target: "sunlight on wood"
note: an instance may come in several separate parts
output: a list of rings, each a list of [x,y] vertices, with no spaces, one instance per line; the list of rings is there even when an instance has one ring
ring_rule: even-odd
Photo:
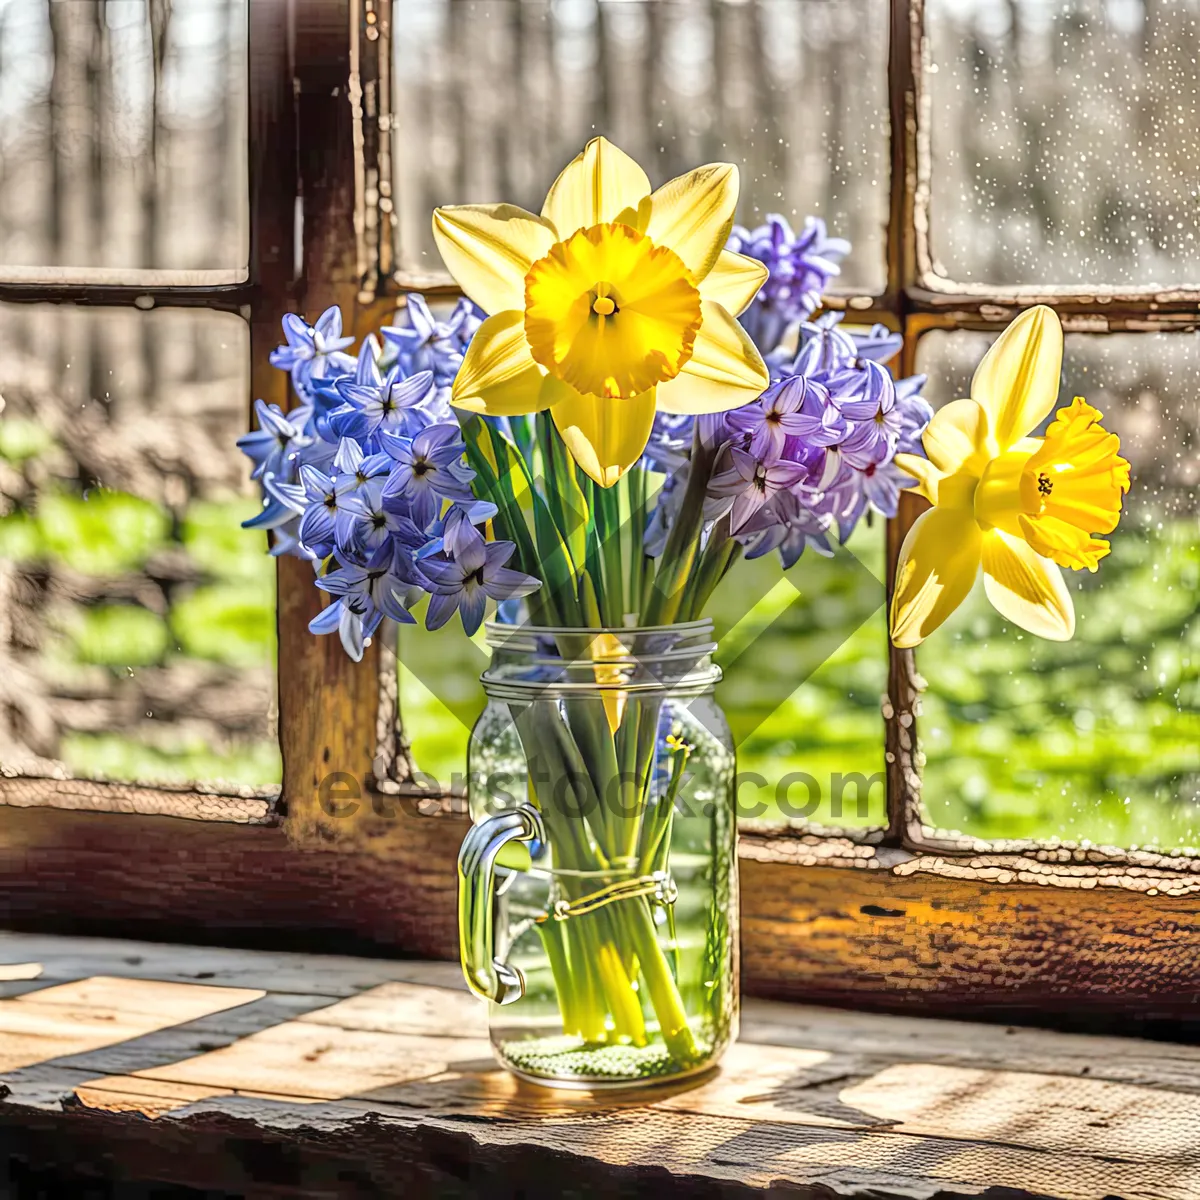
[[[38,962],[0,964],[0,982],[33,980],[39,978],[43,972],[43,965]]]
[[[880,1195],[932,1196],[946,1191],[1000,1189],[1067,1200],[1103,1200],[1104,1196],[1191,1200],[1200,1194],[1200,1051],[1148,1042],[877,1016],[750,1001],[744,1014],[745,1036],[714,1076],[639,1093],[562,1093],[525,1084],[497,1068],[484,1033],[487,1008],[451,986],[449,965],[312,959],[229,951],[110,944],[103,959],[96,946],[64,941],[60,956],[46,939],[9,956],[41,961],[51,979],[95,969],[95,975],[0,1002],[0,1062],[12,1091],[0,1107],[41,1113],[75,1091],[64,1118],[133,1123],[138,1138],[176,1146],[182,1131],[237,1127],[269,1137],[340,1145],[342,1136],[423,1156],[444,1136],[468,1127],[480,1154],[550,1153],[581,1171],[650,1170],[763,1189],[784,1184],[810,1189],[849,1182]],[[124,962],[177,979],[211,974],[215,981],[286,984],[263,1005],[87,1059],[63,1059],[264,995],[257,990],[118,979],[98,972]],[[379,976],[382,969],[409,972],[403,981]]]
[[[716,1076],[695,1089],[686,1091],[661,1102],[663,1108],[742,1120],[758,1120],[795,1124],[849,1127],[854,1123],[814,1111],[813,1104],[805,1102],[805,1090],[818,1078],[812,1071],[832,1058],[828,1052],[769,1045],[738,1043],[728,1051]]]
[[[412,1081],[426,1079],[481,1063],[492,1069],[493,1061],[487,1040],[425,1037],[327,1026],[300,1020],[291,1021],[260,1031],[223,1048],[192,1058],[134,1073],[140,1079],[199,1085],[238,1093],[257,1092],[303,1104],[351,1097],[385,1099],[389,1089]]]
[[[1185,1153],[1194,1156],[1200,1153],[1200,1097],[1134,1085],[1026,1072],[978,1070],[922,1063],[896,1064],[841,1092],[841,1101],[894,1123],[898,1132],[1012,1142],[1049,1151],[1093,1151],[1133,1161],[1152,1161]]]
[[[422,1034],[435,1037],[482,1038],[487,1037],[487,1005],[465,991],[439,988],[395,981],[375,987],[361,994],[306,1014],[300,1019],[308,1023],[341,1025],[357,1029],[388,1033]]]
[[[229,1090],[191,1085],[175,1084],[163,1081],[150,1081],[128,1076],[112,1076],[94,1080],[75,1088],[76,1099],[85,1107],[113,1112],[136,1112],[153,1119],[196,1102],[230,1095]]]
[[[881,1132],[867,1132],[836,1142],[819,1141],[790,1146],[770,1160],[751,1163],[753,1176],[765,1182],[800,1168],[816,1167],[823,1172],[840,1168],[897,1183],[913,1176],[987,1188],[1022,1189],[1021,1195],[1053,1196],[1060,1200],[1101,1200],[1118,1195],[1142,1200],[1194,1200],[1200,1185],[1200,1167],[1193,1163],[1166,1162],[1150,1164],[1115,1162],[1084,1153],[1040,1152],[1020,1146],[987,1145]]]
[[[416,1082],[458,1077],[462,1073],[492,1072],[495,1066],[486,1036],[486,1007],[465,992],[392,981],[250,1035],[218,1050],[122,1076],[93,1080],[77,1089],[79,1100],[91,1107],[134,1110],[156,1115],[221,1095],[249,1095],[306,1104],[352,1097],[386,1100],[392,1089]]]
[[[117,1044],[262,998],[266,993],[259,989],[234,988],[98,976],[39,990],[0,1001],[0,1071],[8,1071]]]

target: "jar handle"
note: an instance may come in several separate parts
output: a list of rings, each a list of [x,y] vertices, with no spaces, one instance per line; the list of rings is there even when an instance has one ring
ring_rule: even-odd
[[[525,980],[521,971],[497,958],[495,952],[494,909],[497,870],[507,876],[510,871],[495,864],[502,847],[512,841],[546,841],[539,810],[522,802],[514,809],[488,817],[471,827],[464,840],[458,858],[458,920],[461,963],[465,979],[471,991],[482,998],[501,1004],[518,1001],[525,993]]]

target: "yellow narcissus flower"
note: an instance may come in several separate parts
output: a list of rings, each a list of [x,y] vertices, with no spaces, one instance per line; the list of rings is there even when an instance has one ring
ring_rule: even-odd
[[[1053,310],[1040,305],[1019,315],[989,350],[973,377],[970,399],[956,400],[937,411],[923,436],[927,459],[900,453],[894,461],[919,481],[918,491],[933,504],[911,527],[900,553],[890,615],[892,642],[901,648],[914,647],[940,625],[968,595],[981,566],[988,599],[1004,617],[1029,632],[1053,640],[1069,640],[1075,629],[1073,604],[1059,567],[1094,570],[1110,545],[1094,535],[1115,530],[1130,480],[1130,464],[1118,454],[1119,438],[1101,427],[1101,414],[1080,397],[1058,412],[1042,439],[1028,436],[1052,411],[1057,395],[1063,344],[1061,326]]]
[[[454,406],[497,417],[549,410],[566,445],[581,468],[604,488],[613,485],[643,453],[657,408],[674,413],[715,413],[741,406],[761,394],[770,380],[760,355],[735,318],[752,300],[768,274],[760,262],[725,250],[738,195],[738,171],[732,164],[708,164],[673,180],[652,193],[643,168],[604,138],[596,138],[559,174],[538,216],[508,204],[455,206],[435,209],[432,228],[445,264],[465,294],[490,315],[475,334],[452,388]]]

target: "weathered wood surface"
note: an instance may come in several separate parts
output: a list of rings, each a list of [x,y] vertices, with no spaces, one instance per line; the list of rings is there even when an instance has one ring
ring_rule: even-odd
[[[985,856],[925,856],[831,839],[743,836],[741,840],[743,979],[748,993],[779,998],[955,1015],[1078,1019],[1096,1011],[1111,1018],[1200,1019],[1195,979],[1200,953],[1200,879],[1191,871],[1169,876],[1151,869]],[[450,960],[456,958],[455,860],[465,825],[460,817],[419,817],[410,801],[376,795],[362,801],[359,831],[379,835],[372,853],[337,843],[296,846],[281,827],[138,815],[9,807],[0,809],[0,914],[8,927],[252,945],[386,950]]]
[[[834,1003],[877,1004],[928,1012],[986,1013],[989,1009],[1041,1018],[1054,1014],[1107,1013],[1130,1019],[1159,1015],[1194,1020],[1200,1017],[1196,983],[1200,949],[1200,906],[1195,895],[1149,896],[1094,884],[1065,888],[1015,879],[981,886],[980,875],[988,869],[949,859],[923,861],[915,874],[903,862],[895,870],[791,869],[786,862],[749,862],[742,858],[742,930],[745,987],[753,993]]]
[[[281,826],[186,820],[170,817],[16,808],[0,809],[0,920],[10,927],[23,925],[63,932],[121,932],[160,939],[221,940],[302,946],[345,944],[350,948],[398,948],[430,957],[456,958],[455,861],[463,830],[459,823],[403,816],[398,802],[391,798],[395,857],[387,859],[323,844],[303,848],[292,844]]]
[[[203,789],[197,786],[144,785],[116,782],[55,778],[12,777],[0,775],[0,806],[35,809],[52,808],[79,811],[177,817],[195,821],[265,824],[271,821],[278,789]]]
[[[1200,1048],[901,1017],[882,1017],[759,1001],[747,1003],[742,1037],[720,1072],[696,1086],[641,1096],[579,1096],[523,1086],[493,1066],[486,1037],[485,1009],[462,991],[451,966],[12,934],[1,936],[0,1063],[9,1092],[0,1105],[0,1161],[17,1172],[66,1161],[110,1179],[151,1180],[257,1196],[522,1196],[672,1194],[906,1197],[1052,1197],[1058,1200],[1196,1200],[1200,1195]]]

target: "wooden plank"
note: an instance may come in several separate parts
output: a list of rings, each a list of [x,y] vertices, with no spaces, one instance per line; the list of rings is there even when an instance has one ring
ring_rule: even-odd
[[[43,982],[71,981],[107,972],[115,963],[122,977],[188,983],[201,982],[215,986],[269,988],[274,996],[289,995],[337,1000],[395,983],[417,983],[447,991],[464,986],[457,963],[388,959],[155,943],[123,939],[73,937],[0,931],[0,963],[38,961]]]
[[[1014,882],[986,888],[954,874],[848,871],[823,867],[795,873],[782,864],[764,864],[742,873],[744,984],[753,993],[825,1003],[885,1002],[890,1008],[1048,1018],[1051,1014],[1110,1013],[1124,1021],[1152,1015],[1195,1020],[1200,1014],[1195,988],[1195,966],[1200,948],[1200,904],[1195,897],[1137,896],[1120,889],[1071,889]]]
[[[36,809],[46,808],[107,813],[124,813],[145,816],[168,816],[197,821],[215,821],[245,824],[268,824],[275,819],[273,808],[278,789],[245,789],[238,793],[203,789],[194,785],[175,787],[168,785],[151,786],[113,782],[68,779],[0,776],[0,806]]]
[[[44,968],[40,962],[13,962],[11,963],[0,963],[0,982],[25,981],[37,980],[43,973]]]
[[[295,1102],[357,1098],[384,1102],[398,1085],[452,1073],[483,1063],[489,1071],[495,1068],[487,1040],[384,1033],[297,1021],[271,1027],[220,1049],[188,1059],[136,1072],[139,1078],[280,1097]]]
[[[240,989],[103,976],[96,976],[0,1000],[0,1071],[9,1072],[19,1068],[112,1045],[261,998],[267,993],[258,989]]]
[[[994,1142],[1012,1142],[1048,1151],[1075,1153],[1090,1148],[1133,1164],[1177,1157],[1200,1170],[1200,1096],[1076,1077],[1067,1089],[1061,1076],[1045,1073],[978,1070],[920,1063],[894,1065],[842,1091],[841,1100],[891,1123],[898,1132]]]
[[[692,1086],[642,1093],[580,1095],[527,1087],[495,1068],[469,996],[412,979],[359,986],[396,966],[441,981],[442,965],[338,962],[351,995],[319,1008],[287,1015],[299,996],[275,992],[279,1022],[209,1051],[191,1053],[191,1026],[177,1025],[156,1035],[161,1060],[134,1071],[80,1074],[100,1050],[9,1073],[12,1094],[0,1106],[0,1149],[97,1166],[106,1177],[145,1178],[258,1194],[354,1196],[392,1193],[391,1183],[403,1178],[406,1195],[554,1195],[566,1171],[581,1196],[656,1188],[680,1195],[743,1196],[774,1192],[810,1197],[931,1197],[1007,1188],[1006,1196],[1088,1200],[1196,1200],[1200,1195],[1200,1048],[840,1012],[761,1002],[747,1005],[745,1039],[730,1051],[723,1071]],[[107,959],[114,971],[159,971],[183,978],[207,955],[209,979],[282,977],[298,984],[328,975],[327,964],[297,956],[17,936],[4,942],[8,951],[36,951],[50,980]],[[123,1031],[158,1013],[186,1017],[214,987],[107,975],[0,1002],[0,1031],[14,1010],[28,1010],[60,1032],[91,1036],[107,1016]],[[234,1024],[257,1006],[253,1003],[201,1019]],[[0,1033],[0,1057],[30,1032],[23,1027]],[[1103,1077],[1133,1070],[1142,1080]]]
[[[929,273],[923,277],[922,285],[906,289],[905,300],[913,333],[933,328],[950,329],[961,328],[1000,332],[1024,309],[1041,303],[1055,308],[1066,332],[1194,332],[1200,325],[1200,291],[1194,288],[1164,289],[1152,286],[1138,290],[1096,286],[1088,288],[988,287],[953,282]]]
[[[388,632],[377,634],[359,664],[347,658],[336,637],[314,637],[307,628],[328,598],[314,587],[310,564],[281,557],[278,578],[280,733],[284,765],[285,827],[291,840],[305,846],[341,845],[387,856],[402,830],[373,804],[369,792],[376,779],[409,778],[412,768],[399,739],[394,661],[382,651]],[[388,109],[388,75],[377,60],[384,37],[366,41],[372,65],[366,79],[371,95],[364,97],[362,28],[368,28],[362,6],[346,0],[294,0],[294,70],[297,132],[296,189],[303,198],[302,271],[288,306],[314,319],[331,304],[341,307],[345,332],[361,338],[385,323],[395,310],[395,299],[374,299],[375,262],[367,263],[364,238],[366,171],[364,148],[365,102],[370,102],[374,116]],[[263,298],[262,313],[277,328],[285,309],[282,300]],[[377,32],[386,12],[373,6],[372,23]],[[372,177],[371,189],[382,204],[378,178]],[[379,136],[368,139],[376,154],[382,149]]]
[[[124,977],[246,988],[271,988],[268,999],[188,1026],[198,1040],[212,1040],[222,1027],[241,1036],[262,1027],[253,1014],[270,1003],[278,1021],[297,1019],[364,1030],[436,1034],[441,1020],[448,1022],[457,1036],[480,1037],[487,1007],[465,993],[457,964],[327,956],[10,933],[0,935],[0,962],[41,959],[43,985],[103,973],[115,963]],[[909,1016],[889,1016],[884,1023],[876,1015],[767,1000],[743,1000],[742,1041],[749,1044],[784,1045],[836,1054],[836,1062],[844,1065],[850,1046],[859,1060],[899,1060],[950,1063],[988,1069],[1004,1065],[1021,1070],[1037,1070],[1053,1056],[1056,1072],[1191,1091],[1200,1089],[1200,1047]],[[107,1057],[101,1070],[113,1070]],[[190,1042],[184,1052],[195,1053]]]
[[[9,928],[25,928],[276,946],[337,946],[346,950],[400,947],[432,957],[456,959],[455,862],[464,827],[460,822],[414,818],[392,797],[375,820],[390,831],[386,846],[370,854],[348,853],[338,845],[295,846],[280,827],[56,810],[4,809],[0,818],[0,909]]]
[[[1197,1020],[1195,964],[1200,954],[1200,907],[1194,870],[1169,875],[1145,867],[1114,869],[1086,861],[1062,862],[965,856],[919,857],[884,848],[850,845],[832,860],[822,839],[743,836],[741,850],[743,980],[750,994],[807,1001],[1024,1021],[1071,1020]],[[241,945],[397,949],[452,961],[456,958],[455,861],[465,822],[457,817],[418,818],[396,798],[384,797],[369,819],[387,830],[371,854],[291,845],[281,828],[57,810],[6,809],[0,824],[0,902],[9,927],[228,942]],[[1190,894],[1160,894],[1178,886]]]

